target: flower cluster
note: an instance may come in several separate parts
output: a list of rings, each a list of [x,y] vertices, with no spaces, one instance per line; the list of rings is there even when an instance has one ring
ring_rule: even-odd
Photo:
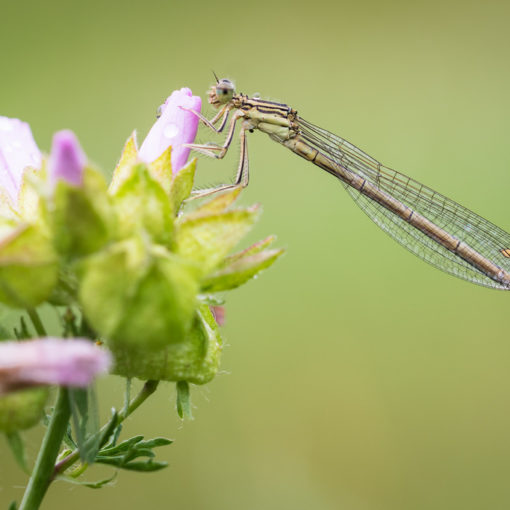
[[[258,219],[259,207],[233,207],[240,189],[215,196],[195,207],[185,204],[192,190],[197,160],[188,161],[189,150],[184,144],[194,141],[199,120],[190,110],[200,111],[200,98],[193,96],[189,88],[174,92],[162,106],[161,115],[138,150],[135,133],[127,141],[110,183],[90,165],[75,135],[70,131],[55,133],[49,157],[43,157],[34,141],[29,126],[19,120],[0,117],[0,302],[9,307],[30,310],[44,304],[77,311],[89,339],[41,339],[24,342],[0,342],[0,393],[41,384],[88,385],[94,376],[108,369],[110,353],[113,359],[112,371],[122,376],[200,384],[210,381],[217,372],[222,345],[218,324],[223,321],[223,293],[241,285],[269,266],[281,255],[282,250],[268,249],[272,236],[236,254],[230,254]],[[0,395],[0,426],[7,430],[12,420],[1,420],[6,414]]]

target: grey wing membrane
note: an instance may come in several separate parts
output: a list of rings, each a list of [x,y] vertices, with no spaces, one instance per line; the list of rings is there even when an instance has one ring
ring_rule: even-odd
[[[365,179],[378,188],[428,219],[450,234],[468,245],[482,255],[506,271],[510,271],[510,258],[506,257],[503,252],[510,248],[510,234],[466,208],[405,175],[386,167],[347,141],[300,118],[299,122],[303,139],[325,154],[343,168]],[[356,189],[344,183],[348,192],[364,212],[379,226],[397,241],[417,256],[441,270],[474,283],[489,287],[508,290],[508,287],[495,281],[443,246],[380,204],[372,200]]]

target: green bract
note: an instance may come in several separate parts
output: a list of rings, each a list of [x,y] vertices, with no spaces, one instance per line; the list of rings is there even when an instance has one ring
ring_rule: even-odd
[[[44,388],[37,388],[18,391],[0,397],[0,431],[4,432],[8,434],[19,430],[23,430],[31,427],[38,423],[43,415],[44,407],[48,397],[48,390]]]

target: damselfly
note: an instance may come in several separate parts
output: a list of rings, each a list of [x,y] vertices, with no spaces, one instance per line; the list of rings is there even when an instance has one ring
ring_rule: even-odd
[[[370,218],[393,238],[417,256],[441,270],[474,283],[498,289],[510,290],[510,234],[464,207],[411,178],[385,166],[346,140],[310,123],[298,115],[297,111],[287,105],[237,93],[231,80],[219,79],[209,92],[209,103],[220,111],[210,121],[198,112],[194,112],[204,124],[218,133],[223,131],[232,112],[225,144],[187,145],[193,149],[213,158],[223,158],[232,142],[237,121],[241,121],[240,135],[241,153],[235,183],[196,192],[200,195],[248,185],[248,163],[246,133],[258,129],[303,158],[311,162],[339,179],[353,199]]]

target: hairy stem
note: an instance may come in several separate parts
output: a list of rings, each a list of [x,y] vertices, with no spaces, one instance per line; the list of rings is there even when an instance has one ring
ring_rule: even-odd
[[[67,389],[61,386],[58,391],[57,398],[53,413],[39,452],[34,468],[20,505],[19,510],[37,510],[39,507],[51,481],[53,474],[54,465],[70,418],[70,407]]]

